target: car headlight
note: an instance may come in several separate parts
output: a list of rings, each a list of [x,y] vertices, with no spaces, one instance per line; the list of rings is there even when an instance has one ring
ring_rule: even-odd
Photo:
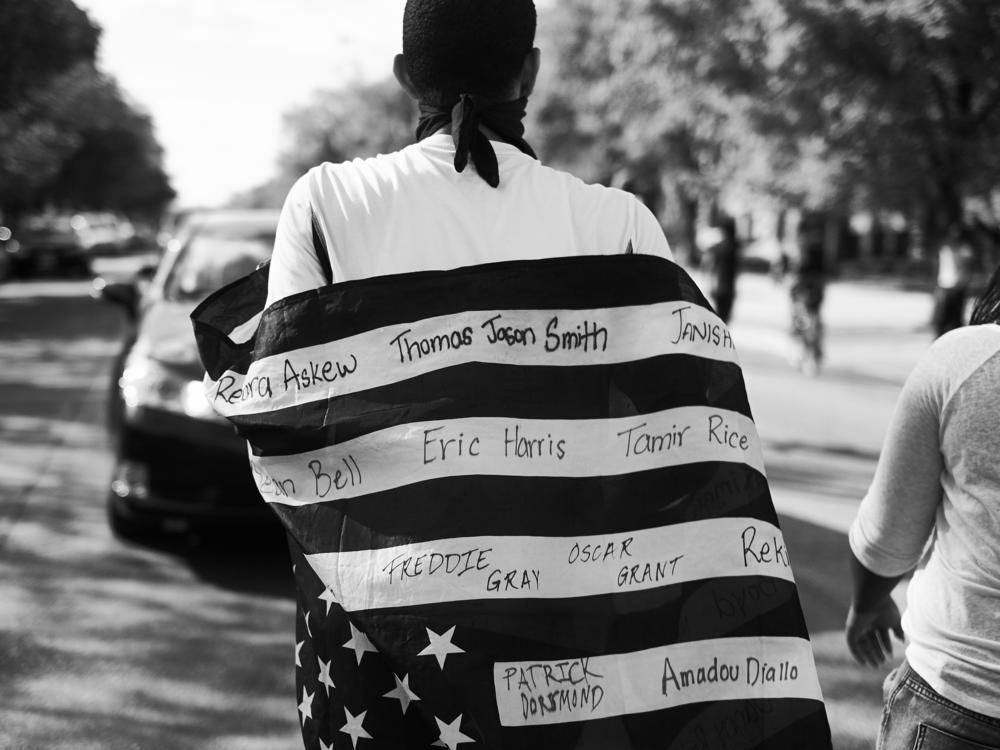
[[[126,407],[151,407],[184,414],[193,418],[210,420],[217,418],[205,395],[203,381],[184,378],[160,363],[143,355],[132,354],[127,359],[118,384]]]

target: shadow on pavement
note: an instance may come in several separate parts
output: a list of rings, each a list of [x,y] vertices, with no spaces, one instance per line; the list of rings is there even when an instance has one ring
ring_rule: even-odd
[[[294,600],[295,591],[286,537],[276,518],[273,524],[267,523],[235,529],[215,528],[172,534],[164,533],[151,538],[145,546],[175,558],[179,564],[188,567],[197,578],[225,591]]]
[[[788,548],[806,621],[813,644],[821,687],[827,707],[834,738],[834,747],[838,750],[872,750],[880,722],[882,700],[881,683],[894,664],[887,664],[877,669],[858,666],[851,657],[844,641],[843,628],[851,594],[851,579],[849,569],[849,547],[844,534],[798,519],[782,516],[781,526]],[[897,642],[895,650],[895,662],[902,658],[902,648]]]
[[[296,747],[293,652],[294,610],[283,600],[203,586],[193,587],[183,567],[157,553],[120,547],[89,555],[78,552],[58,566],[47,556],[27,560],[23,549],[7,560],[23,576],[9,603],[17,607],[18,629],[0,640],[0,663],[4,664],[4,678],[0,683],[0,746],[58,750],[85,747],[182,749],[208,746],[233,750],[260,747],[291,750]],[[254,569],[245,567],[243,576],[254,576]],[[222,578],[237,576],[235,567]]]
[[[153,546],[129,545],[111,538],[104,507],[113,461],[103,421],[109,371],[123,321],[117,310],[86,297],[86,284],[66,282],[55,294],[30,295],[38,287],[26,283],[24,297],[0,296],[0,458],[0,747],[55,750],[150,748],[169,750],[210,747],[214,750],[290,750],[299,747],[294,697],[294,618],[291,573],[283,535],[277,528],[162,538]],[[0,292],[21,294],[10,286]]]
[[[783,441],[767,441],[766,449],[780,452],[799,451],[809,451],[830,456],[844,457],[876,462],[879,456],[878,452],[862,449],[848,445],[832,445],[816,443],[811,443],[799,440],[787,440]]]

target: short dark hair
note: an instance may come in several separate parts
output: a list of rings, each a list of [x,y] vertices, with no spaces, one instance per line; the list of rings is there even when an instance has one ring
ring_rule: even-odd
[[[985,288],[974,304],[970,319],[970,325],[993,324],[1000,323],[1000,266],[994,270]]]
[[[403,55],[409,77],[421,98],[430,103],[448,103],[462,93],[495,99],[519,77],[525,58],[533,47],[537,19],[533,0],[407,0],[403,18]]]

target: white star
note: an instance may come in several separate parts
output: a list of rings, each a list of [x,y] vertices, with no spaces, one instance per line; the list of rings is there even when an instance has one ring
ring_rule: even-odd
[[[326,603],[326,615],[328,615],[332,604],[336,602],[336,597],[331,587],[327,587],[323,593],[317,598],[319,598]]]
[[[396,682],[396,687],[392,690],[386,693],[383,697],[397,699],[400,701],[402,712],[405,714],[411,701],[417,701],[421,699],[410,689],[408,682],[408,675],[405,675],[401,681],[394,673],[394,678]]]
[[[440,741],[451,750],[456,750],[458,744],[474,742],[476,741],[464,735],[460,730],[462,715],[461,713],[451,724],[446,724],[442,720],[435,717],[440,734]]]
[[[306,718],[312,719],[312,705],[314,694],[309,694],[304,686],[303,688],[303,696],[302,700],[298,706],[298,710],[301,715],[301,720],[303,727]]]
[[[329,745],[326,743],[321,739],[320,740],[320,750],[333,750],[333,746],[332,741]]]
[[[349,623],[351,631],[351,638],[342,647],[355,650],[357,663],[360,665],[364,653],[369,651],[374,653],[378,653],[366,635],[355,627],[353,623]]]
[[[346,717],[346,722],[340,731],[350,736],[352,740],[352,747],[357,748],[357,739],[362,738],[373,739],[363,727],[363,722],[367,711],[363,711],[358,716],[354,717],[345,705],[344,710]]]
[[[304,619],[307,632],[308,636],[312,638],[311,629],[309,623],[309,618],[310,612],[307,610],[304,615]]]
[[[447,655],[453,653],[465,653],[463,649],[451,643],[456,626],[452,626],[448,631],[440,635],[426,627],[429,640],[429,645],[422,650],[418,655],[433,655],[437,658],[440,668],[443,669]]]
[[[306,641],[297,642],[295,648],[295,666],[301,668],[302,666],[300,658],[300,652]]]
[[[319,677],[319,682],[325,686],[327,696],[329,696],[329,690],[336,687],[330,675],[330,670],[332,662],[324,662],[321,658],[317,657],[320,672]]]

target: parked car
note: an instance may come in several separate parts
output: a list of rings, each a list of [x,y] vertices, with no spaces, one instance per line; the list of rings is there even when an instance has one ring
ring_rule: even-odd
[[[80,241],[89,257],[104,255],[120,255],[126,252],[135,233],[132,223],[126,217],[110,212],[84,212],[73,216],[72,221],[77,231]]]
[[[17,226],[17,244],[6,247],[5,251],[14,272],[20,275],[40,274],[63,270],[69,270],[89,274],[91,270],[91,261],[96,257],[104,255],[120,255],[128,250],[135,230],[128,219],[111,212],[85,212],[72,214],[47,212],[28,216]]]
[[[84,274],[90,274],[90,255],[80,231],[81,221],[70,215],[45,214],[28,216],[17,226],[16,243],[8,251],[12,271],[19,276],[49,273],[62,270],[68,270]]]
[[[252,271],[271,255],[277,221],[277,211],[219,211],[203,218],[197,227],[166,249],[157,266],[143,269],[131,283],[94,283],[99,296],[122,306],[133,322],[113,370],[108,419],[117,455],[108,495],[108,520],[114,533],[124,539],[144,539],[159,530],[183,530],[206,525],[260,523],[271,517],[252,480],[245,443],[211,408],[203,391],[204,370],[200,362],[188,314],[211,292]]]
[[[8,226],[0,225],[0,281],[4,280],[10,275],[12,262],[10,257],[19,249],[19,243],[13,236],[12,230]]]

